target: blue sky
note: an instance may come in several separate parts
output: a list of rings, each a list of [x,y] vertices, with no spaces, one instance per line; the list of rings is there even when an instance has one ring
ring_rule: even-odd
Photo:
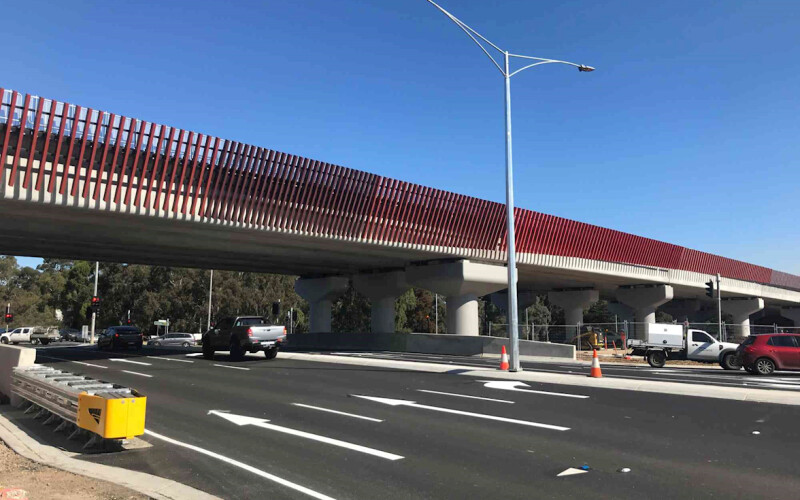
[[[800,274],[798,217],[800,194],[800,46],[796,21],[800,16],[800,1],[689,1],[645,2],[576,0],[440,1],[443,6],[503,48],[518,53],[569,60],[598,67],[590,75],[562,65],[543,66],[515,76],[512,81],[516,199],[519,206],[605,226]],[[301,2],[162,2],[146,6],[136,2],[28,2],[4,4],[4,53],[2,86],[285,151],[384,175],[502,202],[504,198],[503,83],[498,71],[459,29],[424,0],[308,0]]]

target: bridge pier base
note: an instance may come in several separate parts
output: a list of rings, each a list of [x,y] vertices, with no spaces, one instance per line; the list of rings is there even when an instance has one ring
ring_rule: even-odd
[[[349,280],[344,277],[326,277],[324,278],[300,278],[295,283],[295,291],[308,302],[310,307],[309,330],[310,333],[331,333],[331,316],[332,300],[347,290]]]
[[[617,289],[616,296],[618,301],[634,309],[636,327],[634,330],[634,338],[641,338],[644,334],[643,323],[655,323],[655,318],[656,308],[672,300],[673,296],[673,287],[669,285],[636,285],[620,287]]]
[[[353,285],[358,292],[368,297],[371,303],[371,333],[392,333],[396,332],[395,309],[395,304],[397,297],[404,293],[409,287],[406,280],[406,274],[403,270],[383,273],[353,275]]]
[[[508,287],[506,267],[471,262],[467,260],[453,262],[438,262],[408,267],[407,274],[409,283],[446,296],[447,310],[447,334],[478,336],[479,332],[478,298]]]
[[[735,336],[750,336],[750,315],[756,313],[764,308],[764,300],[761,298],[745,298],[741,299],[737,298],[727,299],[722,299],[722,309],[733,316],[735,332]]]

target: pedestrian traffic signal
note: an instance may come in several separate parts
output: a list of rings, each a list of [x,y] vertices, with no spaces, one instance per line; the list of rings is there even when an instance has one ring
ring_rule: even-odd
[[[706,282],[706,295],[709,297],[713,298],[714,296],[714,284],[713,280],[710,280]]]

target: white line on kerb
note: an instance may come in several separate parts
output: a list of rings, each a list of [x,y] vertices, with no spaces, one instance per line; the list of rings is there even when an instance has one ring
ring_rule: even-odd
[[[108,361],[121,362],[147,366],[151,366],[153,364],[149,363],[148,363],[130,360],[122,358],[109,358]]]
[[[467,395],[445,392],[426,390],[419,389],[418,392],[452,396],[466,398],[474,399],[483,400],[502,403],[514,404],[514,401],[489,398]]]
[[[151,378],[154,376],[152,375],[142,373],[125,370],[121,370],[122,372],[136,375],[146,377]]]
[[[220,364],[213,364],[213,366],[222,367],[233,369],[242,370],[250,370],[250,368],[240,367],[226,365]]]
[[[192,363],[195,361],[177,359],[173,358],[164,357],[152,356],[146,356],[149,358],[154,359],[158,359],[168,361],[181,362],[188,363]]]
[[[360,419],[376,422],[383,422],[383,420],[370,417],[367,417],[350,413],[343,412],[326,408],[309,405],[298,403],[292,403],[292,405],[327,412]]]
[[[334,500],[333,498],[300,485],[261,470],[244,463],[205,449],[164,436],[146,429],[145,434],[172,444],[186,448],[216,459],[247,471],[264,478],[317,499],[320,500]]]

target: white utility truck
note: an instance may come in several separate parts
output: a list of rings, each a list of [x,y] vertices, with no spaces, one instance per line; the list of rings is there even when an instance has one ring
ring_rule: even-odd
[[[645,340],[630,339],[627,346],[632,348],[632,354],[644,356],[650,366],[660,368],[664,366],[667,360],[688,360],[711,363],[719,363],[725,370],[737,370],[741,368],[741,364],[736,352],[738,344],[717,341],[705,331],[693,329],[684,329],[683,325],[654,323],[646,325]]]

